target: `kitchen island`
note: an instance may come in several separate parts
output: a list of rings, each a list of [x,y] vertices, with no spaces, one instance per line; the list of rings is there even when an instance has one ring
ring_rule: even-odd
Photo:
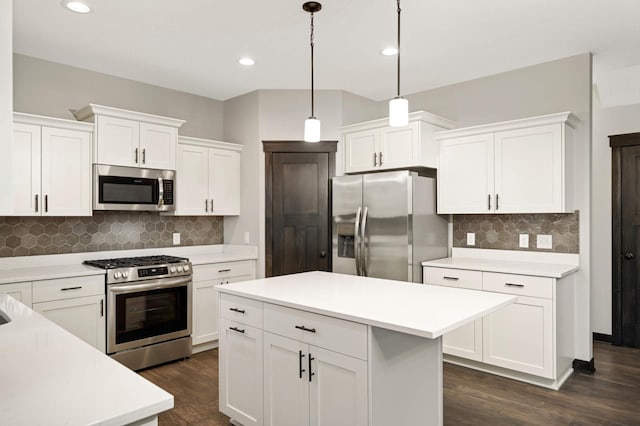
[[[84,342],[8,295],[0,294],[0,308],[11,321],[0,325],[0,376],[2,380],[0,388],[0,424],[13,425],[157,425],[157,414],[173,408],[173,396]]]
[[[308,272],[219,286],[220,298],[220,410],[241,425],[373,425],[439,425],[443,423],[442,350],[441,335],[514,302],[516,297],[510,295],[416,284],[324,272]]]

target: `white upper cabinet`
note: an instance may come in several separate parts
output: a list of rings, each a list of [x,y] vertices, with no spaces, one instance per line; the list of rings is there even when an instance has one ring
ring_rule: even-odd
[[[182,216],[197,215],[214,215],[219,216],[240,214],[240,153],[242,149],[241,145],[202,139],[186,137],[180,137],[178,146],[177,185],[177,203],[176,210],[170,214]]]
[[[176,157],[178,128],[185,122],[182,120],[98,105],[91,104],[73,113],[81,121],[95,122],[94,151],[93,163],[100,164],[170,170],[176,170]]]
[[[409,125],[401,127],[389,127],[387,118],[347,126],[340,129],[343,136],[345,167],[345,173],[354,173],[377,170],[384,170],[414,167],[426,167],[435,168],[437,164],[438,150],[438,145],[435,139],[436,131],[455,128],[455,123],[447,119],[422,111],[409,114]]]
[[[11,161],[14,179],[11,194],[13,206],[12,214],[19,216],[88,216],[92,215],[91,200],[91,131],[94,127],[88,124],[18,113],[14,113],[13,152]]]
[[[513,213],[564,213],[573,211],[574,138],[573,131],[580,121],[568,112],[441,132],[437,137],[440,142],[440,150],[438,170],[438,214]]]

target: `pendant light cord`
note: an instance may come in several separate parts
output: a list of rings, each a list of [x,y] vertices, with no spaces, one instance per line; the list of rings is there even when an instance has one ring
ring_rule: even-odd
[[[400,97],[400,51],[401,53],[400,44],[400,37],[401,19],[401,15],[400,0],[397,0],[397,97]]]
[[[310,36],[311,58],[311,117],[315,119],[314,110],[314,14],[315,13],[311,12],[311,21],[310,30],[311,28]]]

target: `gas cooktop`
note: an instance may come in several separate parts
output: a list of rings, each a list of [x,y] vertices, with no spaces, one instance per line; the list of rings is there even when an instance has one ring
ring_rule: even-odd
[[[103,269],[128,268],[146,266],[163,265],[175,263],[188,262],[187,258],[163,255],[154,255],[156,256],[133,257],[93,260],[87,260],[82,263]]]

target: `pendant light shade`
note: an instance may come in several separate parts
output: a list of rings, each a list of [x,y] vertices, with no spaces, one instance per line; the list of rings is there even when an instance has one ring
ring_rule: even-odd
[[[409,111],[408,104],[408,100],[404,99],[400,94],[400,40],[401,18],[400,0],[397,0],[397,92],[396,97],[389,101],[389,125],[393,127],[399,127],[408,125],[408,115]]]
[[[305,120],[304,135],[304,142],[320,142],[320,120],[317,119],[314,114],[314,13],[320,11],[322,7],[320,3],[311,1],[303,3],[303,10],[310,13],[310,36],[311,58],[311,116]]]

